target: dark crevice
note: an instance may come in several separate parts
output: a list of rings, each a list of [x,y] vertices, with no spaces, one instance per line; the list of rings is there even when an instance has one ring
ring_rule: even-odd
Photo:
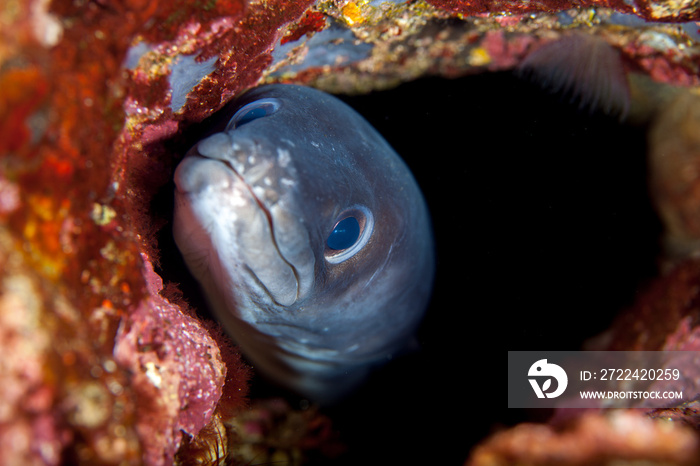
[[[507,350],[577,350],[585,340],[605,330],[619,311],[633,303],[636,294],[657,272],[660,226],[647,193],[645,128],[624,125],[606,115],[585,113],[569,103],[505,72],[454,79],[423,79],[382,93],[342,98],[365,116],[385,137],[409,165],[424,192],[433,219],[438,261],[433,299],[418,334],[418,350],[399,357],[373,374],[368,383],[344,401],[326,409],[349,448],[338,464],[462,464],[471,448],[497,426],[547,418],[548,411],[507,410],[506,390]],[[186,300],[203,311],[203,301],[176,250],[168,227],[160,232],[161,274],[166,281],[180,283]],[[154,211],[163,212],[172,207],[172,183],[155,198]],[[251,396],[282,394],[280,390],[256,379]]]
[[[428,202],[433,221],[438,261],[433,299],[418,335],[419,351],[401,357],[376,373],[358,393],[329,411],[350,446],[342,464],[462,464],[472,446],[498,427],[528,420],[543,421],[551,412],[506,409],[507,350],[578,350],[584,341],[608,328],[618,311],[633,304],[636,293],[656,275],[661,227],[648,197],[645,128],[622,125],[616,118],[579,111],[578,105],[504,72],[453,80],[425,79],[377,94],[344,98],[382,133],[412,169]]]

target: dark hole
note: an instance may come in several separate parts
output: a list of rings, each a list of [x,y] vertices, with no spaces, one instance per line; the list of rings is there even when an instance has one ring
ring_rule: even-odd
[[[392,90],[365,96],[342,97],[377,128],[410,166],[424,193],[432,215],[438,259],[434,296],[418,335],[419,351],[401,357],[377,372],[359,392],[330,411],[337,428],[344,434],[350,448],[343,464],[463,464],[471,448],[495,428],[527,420],[546,420],[550,411],[506,409],[507,350],[577,350],[585,340],[606,330],[619,310],[632,304],[636,293],[656,272],[660,226],[647,194],[645,128],[627,126],[605,115],[580,112],[576,106],[508,73],[493,73],[453,80],[423,79]]]
[[[507,73],[493,73],[452,80],[424,79],[387,91],[356,97],[341,97],[369,120],[407,162],[425,193],[433,220],[438,259],[434,296],[417,337],[419,350],[399,357],[373,374],[369,381],[347,400],[325,409],[349,450],[336,464],[463,464],[471,448],[496,428],[527,420],[545,420],[550,413],[542,410],[527,411],[506,409],[507,350],[577,350],[585,340],[605,330],[619,311],[632,303],[637,292],[656,272],[660,227],[647,194],[645,128],[626,126],[605,115],[582,113],[573,105]],[[179,282],[187,300],[207,316],[203,301],[175,247],[168,227],[160,231],[161,265],[159,271],[166,281]],[[279,396],[282,391],[256,378],[251,396]],[[154,201],[156,212],[172,207],[172,182]],[[177,141],[183,154],[193,142],[194,129]]]

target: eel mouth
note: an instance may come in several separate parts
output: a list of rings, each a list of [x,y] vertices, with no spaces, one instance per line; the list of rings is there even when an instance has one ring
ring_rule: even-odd
[[[246,225],[237,229],[233,239],[238,240],[240,244],[238,248],[243,268],[251,274],[253,280],[278,305],[289,306],[295,303],[299,297],[299,274],[295,266],[284,257],[275,234],[275,222],[270,210],[255,192],[253,188],[228,160],[204,155],[194,148],[186,156],[177,168],[175,176],[177,192],[187,197],[209,197],[216,196],[215,192],[238,193],[241,199],[233,203],[241,205],[247,204],[254,205],[255,211],[247,212],[242,223],[253,223],[261,219],[264,224],[256,233],[250,232]],[[266,237],[264,248],[249,247],[252,243],[261,244],[261,236]],[[217,167],[210,165],[211,169],[200,167],[202,163],[216,163]],[[217,222],[217,213],[212,213],[212,222]]]

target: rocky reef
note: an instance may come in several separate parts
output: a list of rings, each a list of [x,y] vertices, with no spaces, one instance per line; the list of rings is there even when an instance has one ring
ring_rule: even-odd
[[[628,119],[648,128],[649,195],[664,225],[664,245],[658,274],[595,342],[597,349],[697,350],[700,319],[700,265],[696,259],[700,237],[700,113],[700,5],[696,0],[552,1],[325,1],[313,2],[217,0],[198,1],[8,0],[0,5],[0,441],[3,464],[226,464],[227,457],[250,462],[244,445],[254,443],[275,461],[270,445],[277,445],[290,465],[315,456],[314,449],[337,457],[332,413],[296,412],[283,404],[256,404],[250,412],[247,397],[251,372],[220,328],[192,307],[180,283],[162,270],[168,259],[161,240],[170,220],[157,204],[200,123],[246,89],[264,82],[295,82],[337,93],[364,94],[427,76],[454,77],[514,69],[533,51],[573,33],[594,36],[617,51],[630,89]],[[590,413],[564,429],[548,424],[522,424],[495,434],[474,450],[467,464],[578,464],[647,461],[651,464],[694,464],[700,460],[694,403],[646,413]],[[481,413],[479,423],[492,425],[500,419]]]

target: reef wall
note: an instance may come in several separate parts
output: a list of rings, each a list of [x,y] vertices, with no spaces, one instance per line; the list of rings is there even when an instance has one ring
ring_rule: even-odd
[[[154,215],[149,205],[160,188],[169,182],[187,131],[243,91],[262,82],[295,82],[343,93],[365,93],[431,74],[448,77],[515,68],[535,48],[573,32],[595,36],[619,51],[631,84],[630,117],[650,123],[650,160],[654,168],[652,192],[667,226],[668,272],[649,288],[636,307],[623,313],[603,344],[616,349],[696,349],[700,317],[699,264],[692,258],[700,235],[697,170],[700,152],[698,107],[700,84],[699,5],[697,1],[412,1],[408,2],[350,1],[290,2],[285,0],[127,1],[7,0],[0,5],[0,436],[4,464],[182,464],[223,462],[236,440],[230,437],[230,422],[245,405],[249,371],[217,325],[202,320],[187,304],[176,284],[165,283],[156,272],[160,256],[156,236],[167,220]],[[587,458],[629,459],[691,463],[698,460],[698,437],[685,426],[696,426],[696,408],[692,405],[649,416],[595,414],[567,433],[550,434],[543,425],[521,426],[490,439],[475,452],[470,464],[547,463],[550,459],[513,446],[517,442],[549,441],[583,442],[591,431],[608,432],[608,443],[591,444],[588,456],[575,456],[571,449],[561,449],[566,464],[584,464]],[[674,441],[630,451],[639,440],[628,432],[669,433]],[[306,416],[306,424],[320,423],[317,417]],[[653,154],[675,154],[670,160]],[[668,425],[651,419],[673,419]]]

